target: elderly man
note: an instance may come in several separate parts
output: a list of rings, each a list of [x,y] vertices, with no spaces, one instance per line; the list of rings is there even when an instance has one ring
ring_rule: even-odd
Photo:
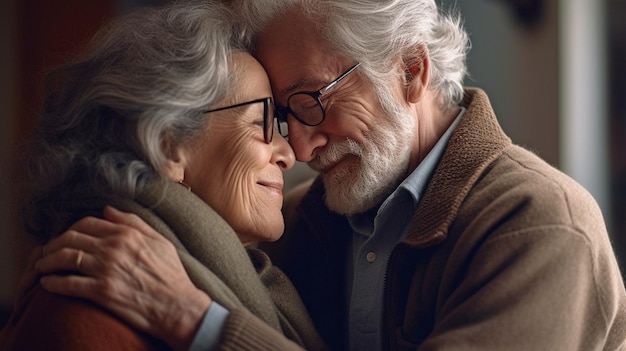
[[[501,129],[484,91],[463,87],[468,39],[459,19],[441,14],[433,0],[345,1],[253,0],[233,2],[247,27],[259,35],[254,36],[254,54],[269,74],[279,115],[289,123],[289,139],[297,158],[321,173],[320,177],[290,200],[296,208],[286,208],[286,234],[275,244],[263,247],[293,281],[326,342],[335,350],[430,349],[530,350],[613,350],[626,348],[626,293],[600,210],[592,197],[578,184],[530,152],[513,144]],[[235,317],[225,314],[220,320],[205,318],[196,334],[193,346],[199,348],[210,334],[232,335]],[[246,321],[237,336],[243,344],[272,349],[272,340],[281,338],[273,332],[260,332],[258,322]]]
[[[457,20],[439,15],[433,1],[344,1],[292,7],[269,23],[258,38],[255,54],[269,75],[276,100],[289,124],[290,141],[298,160],[307,162],[322,175],[299,203],[295,218],[287,218],[288,231],[275,248],[268,248],[276,263],[290,275],[326,340],[337,349],[513,349],[615,349],[626,344],[626,294],[599,209],[589,194],[579,185],[526,150],[512,144],[500,128],[484,92],[474,89],[461,90],[467,39]],[[328,88],[337,76],[342,80]]]

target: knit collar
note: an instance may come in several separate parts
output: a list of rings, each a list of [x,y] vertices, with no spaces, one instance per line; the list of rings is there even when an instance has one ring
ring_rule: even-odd
[[[414,216],[405,242],[414,247],[426,247],[437,243],[445,239],[449,228],[457,214],[462,202],[485,169],[498,157],[502,154],[505,148],[511,145],[511,141],[501,128],[485,92],[476,88],[467,88],[462,104],[467,110],[464,117],[460,122],[450,139],[448,146],[418,206]]]

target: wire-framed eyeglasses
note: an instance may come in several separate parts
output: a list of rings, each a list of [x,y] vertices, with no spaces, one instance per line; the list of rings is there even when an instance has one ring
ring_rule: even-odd
[[[302,91],[291,94],[287,100],[287,106],[276,105],[276,109],[278,113],[279,121],[287,121],[287,115],[290,114],[299,122],[307,126],[318,126],[326,119],[326,111],[321,99],[325,95],[329,93],[337,84],[360,66],[360,63],[357,63],[331,82],[322,88],[316,91]]]
[[[263,130],[264,140],[267,144],[272,143],[274,131],[274,126],[276,126],[280,134],[286,137],[287,130],[285,122],[274,123],[277,118],[274,108],[274,105],[272,97],[265,97],[236,104],[204,111],[203,113],[210,113],[234,108],[257,103],[263,103]]]

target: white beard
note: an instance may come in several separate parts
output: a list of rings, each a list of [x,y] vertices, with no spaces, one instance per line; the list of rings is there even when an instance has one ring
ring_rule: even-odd
[[[412,142],[415,136],[414,117],[406,113],[398,113],[391,117],[382,117],[381,122],[374,127],[367,136],[367,143],[359,144],[350,138],[342,142],[329,144],[318,157],[309,162],[310,167],[319,171],[333,164],[347,156],[356,159],[358,165],[350,167],[354,160],[342,161],[347,163],[339,165],[339,170],[334,169],[330,174],[323,174],[326,196],[326,204],[330,210],[341,214],[348,215],[364,212],[383,202],[397,187],[403,180],[406,174],[410,157]]]

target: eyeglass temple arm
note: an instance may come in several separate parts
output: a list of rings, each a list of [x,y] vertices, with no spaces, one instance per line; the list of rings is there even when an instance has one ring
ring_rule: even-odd
[[[323,95],[334,88],[339,82],[352,72],[358,67],[360,66],[360,63],[357,63],[328,85],[319,91],[321,97],[321,95]]]

